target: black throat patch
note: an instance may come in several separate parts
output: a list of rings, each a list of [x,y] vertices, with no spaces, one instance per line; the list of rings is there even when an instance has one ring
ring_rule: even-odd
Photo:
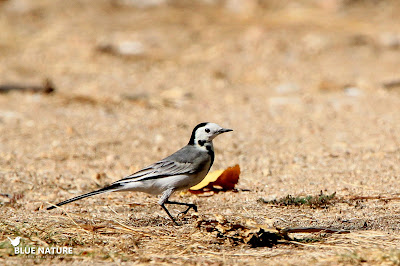
[[[203,145],[207,142],[204,140],[199,140],[198,143],[200,146],[205,146]]]
[[[211,158],[210,169],[213,164],[215,156],[213,149],[211,145],[206,145],[206,149],[207,149],[209,155],[210,155]]]

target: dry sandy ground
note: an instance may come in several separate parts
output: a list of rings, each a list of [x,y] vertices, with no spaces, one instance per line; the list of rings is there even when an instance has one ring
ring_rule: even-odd
[[[8,264],[80,264],[97,263],[126,264],[286,264],[400,264],[400,180],[400,86],[395,84],[400,78],[400,7],[397,1],[300,1],[295,4],[283,1],[262,1],[237,8],[203,2],[173,1],[146,8],[138,8],[126,1],[2,0],[0,4],[0,84],[39,84],[48,77],[57,89],[53,94],[13,92],[0,95],[0,262]],[[202,121],[211,121],[235,129],[233,133],[222,135],[215,140],[216,158],[213,170],[239,164],[241,172],[238,188],[245,191],[221,193],[208,197],[175,194],[175,199],[199,204],[198,217],[191,213],[181,220],[182,226],[175,227],[157,204],[157,198],[139,193],[120,193],[97,196],[64,206],[65,214],[60,210],[47,211],[43,208],[59,201],[102,187],[171,153],[187,143],[193,126]],[[196,227],[196,219],[211,219],[218,214],[230,221],[255,223],[272,227],[322,227],[351,230],[349,234],[292,234],[298,242],[256,248],[217,239],[215,235]],[[326,208],[299,206],[283,207],[260,203],[259,198],[270,199],[293,196],[319,195],[320,191],[329,194],[336,192],[337,201]],[[74,255],[37,256],[15,255],[8,239],[21,236],[22,247],[73,246]],[[345,200],[351,197],[370,197],[369,199]],[[180,210],[172,208],[174,215]]]

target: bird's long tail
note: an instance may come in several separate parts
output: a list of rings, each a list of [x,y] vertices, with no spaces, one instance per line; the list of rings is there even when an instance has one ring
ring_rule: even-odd
[[[109,186],[101,189],[84,194],[67,200],[61,202],[56,204],[55,206],[51,206],[46,209],[49,210],[56,208],[56,206],[61,206],[69,203],[78,200],[95,195],[119,190],[118,188],[122,186],[119,184],[113,184]]]

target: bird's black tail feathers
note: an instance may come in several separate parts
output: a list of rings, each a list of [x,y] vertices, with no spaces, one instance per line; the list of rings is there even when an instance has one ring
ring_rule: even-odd
[[[49,210],[56,208],[56,206],[61,206],[77,200],[78,200],[95,195],[108,192],[115,191],[115,189],[121,186],[120,184],[113,184],[111,185],[101,189],[84,194],[67,200],[61,202],[56,204],[55,206],[51,206],[46,209]]]

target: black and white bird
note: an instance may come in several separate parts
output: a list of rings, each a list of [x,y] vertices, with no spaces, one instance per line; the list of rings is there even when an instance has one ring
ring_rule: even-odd
[[[217,136],[223,133],[233,131],[230,129],[226,129],[214,123],[199,123],[193,130],[188,144],[173,154],[141,170],[115,182],[108,186],[98,190],[91,192],[69,199],[47,208],[49,210],[68,203],[91,196],[107,192],[136,191],[157,195],[162,194],[158,202],[175,224],[177,224],[175,220],[168,210],[165,205],[169,204],[184,205],[189,207],[181,213],[186,214],[192,207],[197,213],[197,207],[195,204],[170,201],[169,197],[176,191],[187,189],[201,182],[209,171],[214,161],[214,156],[213,139]]]

